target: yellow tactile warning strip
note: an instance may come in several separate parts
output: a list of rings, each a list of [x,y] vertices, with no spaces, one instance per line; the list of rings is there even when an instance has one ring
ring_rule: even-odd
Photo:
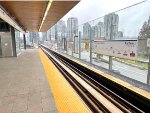
[[[66,80],[61,74],[55,66],[48,58],[45,54],[40,48],[39,50],[39,54],[46,73],[49,84],[53,93],[54,97],[59,113],[90,113],[90,111],[85,104],[81,99],[70,85]]]
[[[150,99],[150,93],[146,91],[136,87],[124,81],[114,77],[114,76],[108,74],[101,71],[90,66],[86,64],[82,63],[79,61],[64,54],[60,54],[62,55],[67,58],[68,58],[73,61],[91,70],[97,73],[98,73],[104,77],[112,81],[125,87],[128,89],[129,89],[137,93],[138,94],[139,94],[146,98]]]

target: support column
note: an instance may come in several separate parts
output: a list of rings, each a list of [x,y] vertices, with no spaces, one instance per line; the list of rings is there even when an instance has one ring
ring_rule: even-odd
[[[13,56],[16,57],[17,57],[16,46],[15,33],[15,31],[13,27],[12,26],[10,27],[11,31],[12,43],[12,48]]]
[[[26,49],[26,38],[24,33],[23,35],[24,45],[24,49]]]
[[[2,55],[2,51],[1,40],[1,35],[0,37],[0,58]]]
[[[109,70],[112,70],[112,56],[109,56]]]

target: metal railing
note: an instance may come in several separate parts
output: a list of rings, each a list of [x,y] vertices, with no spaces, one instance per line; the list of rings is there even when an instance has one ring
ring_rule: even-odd
[[[150,84],[150,71],[149,60],[149,55],[148,48],[146,44],[147,42],[147,38],[150,38],[150,14],[149,9],[150,5],[150,1],[148,0],[128,7],[108,14],[104,16],[78,26],[77,28],[68,30],[69,31],[64,32],[64,28],[62,33],[61,30],[52,33],[51,29],[48,31],[51,31],[51,36],[51,40],[55,40],[55,43],[49,43],[49,46],[53,45],[53,47],[56,47],[57,52],[61,52],[80,59],[84,61],[89,62],[90,64],[99,66],[123,76],[127,77],[146,84]],[[118,40],[121,42],[123,41],[136,40],[136,49],[135,51],[137,56],[134,60],[128,57],[119,57],[115,55],[106,54],[100,53],[95,53],[94,48],[95,40],[106,42],[104,41],[114,41],[114,42]],[[58,27],[62,27],[57,24],[56,25],[58,29]],[[121,47],[122,46],[118,46],[118,51]],[[69,34],[71,33],[69,32],[73,33],[75,34]],[[134,55],[135,54],[131,54],[131,56]],[[56,37],[52,37],[53,36],[58,36]],[[115,42],[114,45],[116,44]]]

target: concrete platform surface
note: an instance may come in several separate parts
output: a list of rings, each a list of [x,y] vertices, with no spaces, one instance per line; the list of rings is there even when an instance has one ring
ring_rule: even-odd
[[[54,100],[53,95],[49,86],[43,67],[37,49],[29,49],[27,50],[22,52],[22,54],[16,58],[13,57],[9,58],[0,58],[0,113],[56,113],[58,112]]]

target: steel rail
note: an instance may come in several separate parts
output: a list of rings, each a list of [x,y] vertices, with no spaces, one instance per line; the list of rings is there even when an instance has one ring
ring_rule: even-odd
[[[95,89],[101,94],[109,100],[124,112],[126,113],[133,112],[144,112],[142,111],[132,104],[125,100],[121,97],[110,90],[101,84],[96,81],[86,74],[82,72],[82,71],[78,69],[74,66],[70,64],[62,58],[56,55],[53,55],[58,58],[62,63],[67,64],[66,66],[76,73],[81,78],[85,81]]]
[[[88,90],[85,88],[84,88],[83,83],[81,86],[80,82],[79,82],[81,78],[86,84],[90,86],[92,91],[95,90],[98,95],[98,93],[102,96],[108,101],[114,105],[114,107],[118,108],[121,111],[127,113],[133,112],[135,113],[139,112],[140,113],[145,113],[150,108],[146,108],[144,111],[133,104],[132,103],[133,101],[131,102],[123,98],[112,90],[100,83],[96,80],[89,76],[91,75],[91,74],[83,70],[82,69],[84,68],[80,68],[72,61],[61,55],[51,50],[45,46],[41,46],[42,49],[47,55],[50,59],[64,76],[74,88],[86,103],[90,109],[94,112],[112,112],[110,108],[108,108],[104,105],[103,104],[104,100],[103,102],[100,102],[96,96],[92,96],[95,94],[91,94],[90,90]],[[77,79],[77,81],[75,76],[78,76],[80,79]],[[126,89],[124,88],[122,89],[126,91]],[[73,74],[74,76],[72,76],[72,72]],[[69,69],[69,73],[68,71]]]
[[[83,72],[79,69],[69,63],[62,58],[54,52],[52,52],[55,57],[56,57],[69,68],[73,71],[85,81],[95,89],[101,94],[109,100],[119,108],[126,113],[133,112],[142,112],[140,113],[145,112],[141,110],[132,104],[121,97],[110,90],[103,85],[99,83],[93,79],[87,74]]]
[[[59,69],[63,70],[64,71],[63,74],[63,76],[65,71],[66,74],[65,75],[71,79],[72,79],[72,80],[75,84],[79,86],[79,87],[84,93],[85,94],[87,95],[88,99],[90,99],[94,104],[94,106],[98,106],[99,111],[96,112],[102,112],[100,111],[107,113],[123,113],[122,111],[108,100],[94,89],[79,77],[72,71],[63,64],[52,55],[45,50],[43,49],[44,52],[49,56],[50,60],[51,60],[56,63],[53,63],[56,65],[57,63],[57,67],[59,64]],[[90,109],[91,106],[88,105]],[[93,108],[92,111],[94,111]]]

